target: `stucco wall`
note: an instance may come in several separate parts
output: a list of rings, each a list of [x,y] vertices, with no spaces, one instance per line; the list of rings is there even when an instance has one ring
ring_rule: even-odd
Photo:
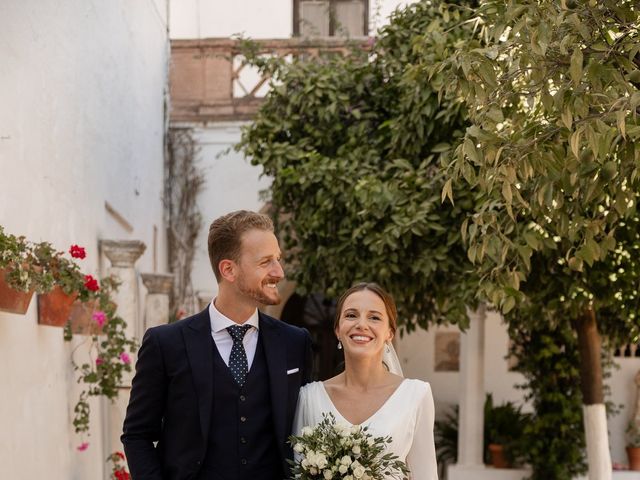
[[[148,249],[137,265],[141,271],[152,271],[155,263],[158,272],[166,271],[161,197],[163,172],[164,93],[167,68],[167,33],[166,0],[114,1],[78,0],[61,2],[50,0],[11,0],[0,2],[0,59],[0,222],[7,232],[24,235],[35,241],[47,240],[65,252],[73,242],[87,247],[88,257],[80,263],[85,273],[100,274],[99,238],[143,240]],[[78,392],[69,359],[73,345],[63,343],[62,329],[37,325],[35,297],[26,316],[0,313],[0,426],[0,463],[4,474],[13,478],[62,480],[103,478],[106,452],[102,450],[101,401],[93,401],[90,448],[81,454],[75,450],[80,441],[70,424]],[[105,202],[109,202],[134,229],[130,232],[105,211]],[[153,248],[154,226],[158,229],[157,248]]]

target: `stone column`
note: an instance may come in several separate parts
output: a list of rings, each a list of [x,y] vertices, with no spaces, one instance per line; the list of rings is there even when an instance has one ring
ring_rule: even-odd
[[[470,322],[469,329],[461,335],[460,390],[458,452],[457,465],[463,468],[484,468],[483,456],[484,404],[485,400],[484,381],[484,364],[485,306],[481,305],[476,311],[467,311]]]
[[[111,267],[108,268],[107,274],[116,277],[120,282],[118,290],[114,295],[114,300],[117,305],[117,312],[127,324],[126,331],[127,337],[140,340],[142,328],[139,321],[139,311],[140,311],[137,275],[134,265],[137,260],[143,253],[146,247],[143,242],[132,240],[101,240],[99,246],[111,263]],[[105,427],[105,446],[106,450],[104,458],[115,451],[122,451],[123,447],[119,438],[122,432],[122,426],[128,403],[133,373],[123,377],[123,383],[119,388],[119,395],[113,402],[109,402],[105,410],[106,416],[104,423]],[[135,357],[133,354],[131,360],[133,368],[135,362]]]
[[[169,307],[169,296],[172,290],[174,278],[173,274],[145,273],[141,275],[143,283],[147,289],[147,295],[145,301],[144,318],[143,331],[149,328],[155,326],[168,323],[170,314]]]
[[[132,240],[101,240],[100,247],[111,263],[107,273],[119,279],[120,285],[114,299],[117,305],[117,311],[127,324],[126,334],[130,337],[134,337],[140,341],[142,328],[139,324],[139,298],[137,274],[134,265],[137,260],[144,252],[146,248],[144,242]]]

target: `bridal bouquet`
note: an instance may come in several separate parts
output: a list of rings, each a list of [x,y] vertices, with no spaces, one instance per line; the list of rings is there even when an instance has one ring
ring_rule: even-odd
[[[295,461],[291,461],[293,478],[297,480],[371,480],[406,479],[408,472],[407,465],[392,453],[384,453],[386,444],[391,442],[391,437],[374,437],[368,431],[368,427],[354,426],[336,423],[334,416],[330,413],[323,415],[323,420],[314,427],[304,427],[300,436],[291,436],[289,440],[295,452]]]

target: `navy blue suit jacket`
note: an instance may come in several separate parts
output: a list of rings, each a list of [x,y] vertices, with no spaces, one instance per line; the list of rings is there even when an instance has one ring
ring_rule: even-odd
[[[151,328],[145,334],[139,353],[121,438],[133,480],[183,480],[194,476],[199,470],[206,453],[215,385],[210,317],[206,309],[196,315],[174,323]],[[272,411],[276,437],[284,468],[287,458],[291,458],[291,448],[286,442],[290,434],[300,387],[309,381],[311,376],[311,338],[306,330],[285,323],[261,313],[259,317],[259,334],[262,339],[269,374]]]

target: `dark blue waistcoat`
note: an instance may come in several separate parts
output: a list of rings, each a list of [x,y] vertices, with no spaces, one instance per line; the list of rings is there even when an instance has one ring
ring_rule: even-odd
[[[281,460],[277,446],[272,415],[269,379],[265,355],[260,335],[255,356],[243,387],[239,387],[231,375],[228,367],[222,359],[212,339],[214,354],[214,389],[212,418],[207,451],[200,474],[196,478],[200,480],[280,480],[284,477]]]

